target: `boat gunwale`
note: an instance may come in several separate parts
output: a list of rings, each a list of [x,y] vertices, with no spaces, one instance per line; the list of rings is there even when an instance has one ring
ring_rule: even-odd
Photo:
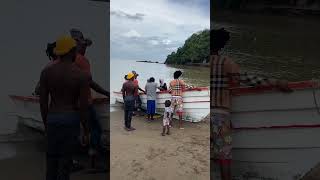
[[[37,103],[39,103],[39,97],[35,96],[25,96],[13,95],[9,95],[10,98],[13,99],[24,101],[32,102]],[[93,98],[93,103],[96,104],[104,104],[109,102],[109,98],[105,97],[97,97]]]
[[[230,88],[232,95],[237,96],[252,94],[256,94],[270,92],[275,92],[276,90],[277,89],[273,86],[263,86],[259,87],[240,87]],[[301,90],[306,89],[319,87],[319,82],[311,81],[313,80],[307,80],[309,81],[305,81],[291,82],[288,84],[289,88],[293,90]]]
[[[192,88],[184,90],[184,92],[189,92],[196,91],[194,92],[201,91],[209,91],[209,87],[194,87],[196,88]],[[157,94],[169,94],[171,93],[167,90],[165,91],[158,91]],[[117,94],[121,94],[121,91],[113,91],[113,93]],[[142,95],[145,93],[140,93],[138,94]]]

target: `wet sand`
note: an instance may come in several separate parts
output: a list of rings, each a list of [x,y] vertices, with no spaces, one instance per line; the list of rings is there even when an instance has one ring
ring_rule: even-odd
[[[45,179],[46,162],[45,155],[45,143],[44,136],[39,133],[29,129],[29,133],[19,131],[17,134],[8,135],[4,136],[0,136],[0,175],[1,179],[6,180],[18,180],[22,179],[43,180]],[[107,174],[88,174],[86,170],[78,172],[71,175],[71,180],[85,180],[89,179],[96,180],[103,180],[107,179]],[[80,160],[81,164],[86,165],[86,156],[81,156],[81,158],[77,158],[77,160]],[[10,150],[10,152],[4,152],[6,151]]]
[[[157,119],[152,122],[147,122],[144,116],[137,116],[133,117],[132,126],[138,129],[129,133],[123,129],[123,111],[120,110],[111,112],[111,118],[110,123],[111,129],[111,171],[110,178],[116,180],[190,180],[209,180],[210,175],[209,170],[209,122],[192,123],[184,122],[184,130],[177,129],[177,120],[174,124],[174,128],[171,128],[171,135],[167,136],[161,136],[162,128],[162,119]]]

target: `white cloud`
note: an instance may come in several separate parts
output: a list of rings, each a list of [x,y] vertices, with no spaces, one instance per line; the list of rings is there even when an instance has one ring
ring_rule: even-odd
[[[149,40],[149,43],[153,45],[158,45],[160,43],[156,40]]]
[[[167,55],[172,52],[173,47],[180,47],[188,37],[193,33],[210,27],[210,20],[209,13],[203,13],[204,10],[196,6],[185,5],[183,2],[174,2],[167,0],[141,0],[137,1],[119,0],[115,1],[111,1],[111,12],[119,12],[111,17],[111,58],[119,58],[116,56],[126,56],[126,59],[130,59],[133,56],[141,55],[141,59],[148,59],[153,58],[165,60]],[[138,21],[131,17],[134,15],[141,17]],[[156,45],[158,48],[148,48]],[[147,49],[149,51],[139,51]],[[199,1],[194,1],[192,2],[196,3]]]
[[[162,40],[162,43],[166,45],[167,45],[171,44],[171,40],[167,39],[163,39],[165,40]]]
[[[177,47],[169,47],[165,49],[169,50],[168,51],[172,52],[177,50],[179,48]]]
[[[124,36],[130,38],[137,38],[141,37],[140,33],[139,33],[135,30],[130,30],[130,31],[125,33]]]

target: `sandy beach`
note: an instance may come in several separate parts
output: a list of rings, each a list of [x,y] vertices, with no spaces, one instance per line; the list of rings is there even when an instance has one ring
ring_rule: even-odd
[[[133,117],[132,124],[137,130],[130,132],[125,131],[123,127],[123,111],[121,109],[111,113],[110,127],[111,135],[111,150],[110,154],[111,164],[111,172],[110,176],[112,180],[209,180],[210,174],[209,170],[210,165],[209,160],[209,122],[192,123],[184,122],[184,130],[177,129],[177,121],[175,121],[174,126],[171,130],[171,135],[161,136],[162,126],[162,119],[156,119],[152,122],[147,122],[145,116],[137,116]]]
[[[45,179],[46,162],[45,155],[45,140],[42,134],[32,130],[28,129],[20,130],[19,129],[18,133],[10,135],[0,136],[0,174],[1,180],[18,180],[22,179],[43,180]],[[85,180],[89,179],[96,180],[106,180],[108,175],[104,173],[98,174],[88,174],[86,170],[71,174],[71,180]],[[86,165],[88,160],[85,155],[80,155],[82,156],[77,157],[81,164]]]

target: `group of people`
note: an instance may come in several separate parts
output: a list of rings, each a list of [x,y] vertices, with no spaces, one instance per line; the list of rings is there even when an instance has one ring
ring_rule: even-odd
[[[66,35],[59,38],[53,43],[48,44],[46,52],[50,61],[41,72],[40,80],[35,90],[34,94],[40,96],[40,106],[42,119],[44,124],[47,141],[47,165],[46,180],[70,179],[70,174],[75,163],[73,156],[79,144],[89,147],[90,166],[96,169],[97,154],[101,147],[101,138],[103,130],[99,122],[97,114],[93,105],[93,99],[91,93],[91,89],[108,97],[110,96],[109,92],[96,83],[92,78],[90,63],[85,55],[87,47],[91,45],[92,41],[84,38],[82,32],[76,29],[70,29],[70,35]],[[81,135],[81,128],[83,133]]]
[[[163,131],[161,135],[165,136],[165,134],[170,135],[170,127],[172,127],[172,119],[175,112],[179,118],[179,128],[183,129],[182,125],[183,107],[183,92],[187,89],[193,88],[180,79],[179,79],[182,74],[182,71],[175,71],[173,75],[173,80],[169,84],[169,90],[166,84],[162,79],[159,80],[160,84],[156,83],[154,77],[150,77],[147,82],[145,86],[145,90],[141,89],[137,79],[138,75],[134,70],[125,75],[125,81],[122,87],[122,92],[124,103],[124,125],[125,130],[130,131],[136,130],[131,125],[133,113],[138,107],[141,108],[141,100],[139,94],[139,90],[146,94],[147,98],[147,108],[148,120],[150,121],[154,120],[154,116],[156,112],[157,98],[157,90],[170,92],[171,96],[171,100],[166,100],[163,118]]]
[[[210,59],[210,100],[210,113],[211,111],[210,120],[211,124],[210,132],[211,144],[210,148],[211,158],[211,172],[214,171],[213,167],[217,164],[220,168],[220,172],[222,180],[231,180],[232,178],[231,168],[232,156],[232,138],[231,115],[232,109],[231,107],[232,97],[230,88],[243,84],[251,86],[273,86],[282,91],[287,93],[292,91],[288,86],[288,82],[285,80],[279,80],[261,77],[240,71],[240,66],[234,61],[230,57],[221,55],[220,51],[225,47],[230,38],[230,33],[223,28],[221,29],[212,29],[210,32],[210,42],[211,46]]]

